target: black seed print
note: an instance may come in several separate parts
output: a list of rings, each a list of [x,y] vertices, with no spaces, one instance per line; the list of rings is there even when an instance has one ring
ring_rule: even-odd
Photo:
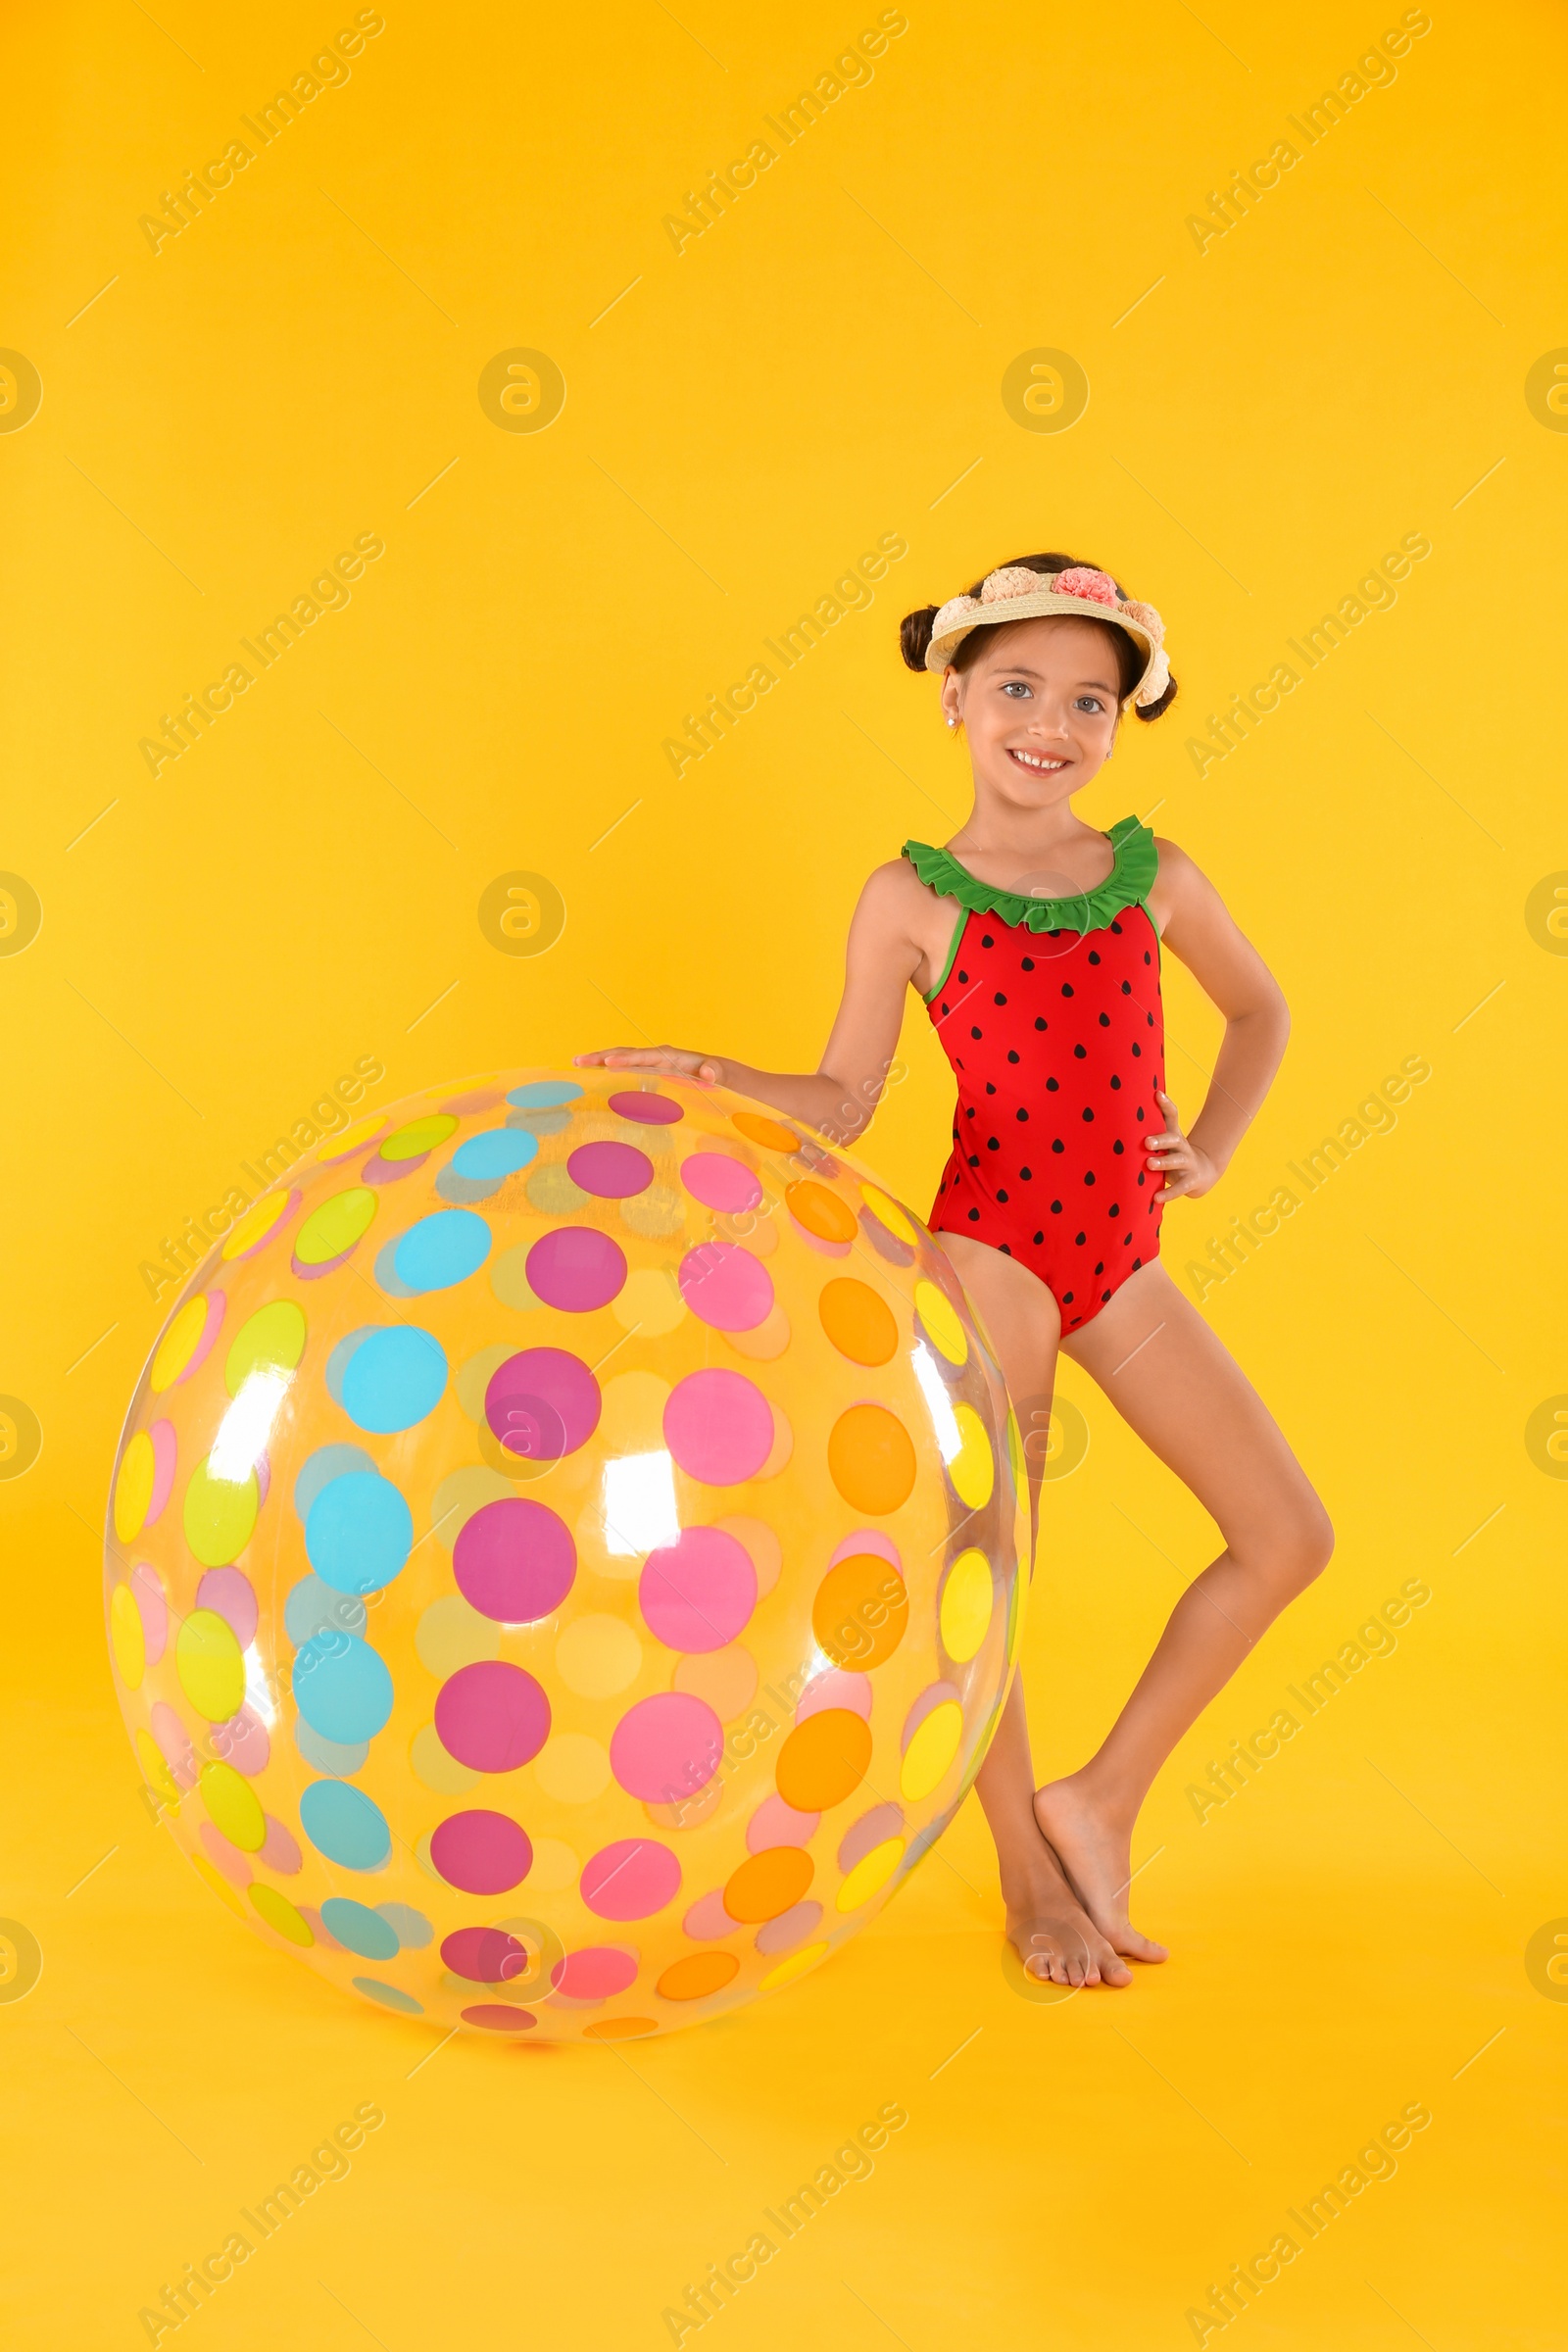
[[[1136,1057],[1141,1057],[1142,1052],[1140,1045],[1135,1042],[1131,1044],[1131,1053]]]
[[[1073,1052],[1075,1058],[1084,1059],[1087,1057],[1087,1048],[1081,1044],[1074,1046]]]
[[[1055,1200],[1051,1203],[1052,1213],[1061,1213],[1063,1204],[1059,1200]]]
[[[1119,1076],[1112,1075],[1109,1081],[1109,1085],[1112,1091],[1119,1091],[1121,1087],[1122,1082]]]
[[[964,1116],[971,1119],[975,1116],[975,1111],[973,1105],[965,1106]]]
[[[987,1149],[994,1152],[1000,1149],[999,1139],[993,1137],[988,1140]]]
[[[1053,1092],[1059,1091],[1059,1082],[1054,1077],[1048,1077],[1046,1082],[1047,1092]]]
[[[971,1207],[968,1212],[969,1221],[978,1223],[980,1215],[979,1208]]]
[[[1147,949],[1144,953],[1143,959],[1146,965],[1152,964],[1152,955]]]
[[[1081,1231],[1075,1238],[1077,1246],[1083,1246],[1087,1241],[1087,1234]]]
[[[1015,1115],[1017,1120],[1021,1122],[1026,1122],[1029,1116],[1027,1109],[1023,1107],[1019,1107],[1016,1111]]]
[[[984,948],[991,948],[995,943],[992,935],[982,935],[981,944]]]
[[[994,995],[994,1004],[999,1006],[1004,1006],[1007,1001],[1006,996],[1002,992],[996,992]]]
[[[972,1040],[979,1041],[982,1037],[982,1030],[977,1026],[972,1026],[970,1033]]]
[[[1069,1304],[1073,1302],[1074,1294],[1066,1291],[1063,1295],[1063,1304]],[[1077,1319],[1073,1318],[1075,1324]]]
[[[1087,1123],[1092,1123],[1095,1115],[1092,1107],[1086,1105],[1082,1112],[1082,1118]]]
[[[1147,1025],[1152,1028],[1154,1024],[1154,1018],[1152,1012],[1147,1015]]]
[[[1097,1181],[1093,1171],[1086,1171],[1084,1177],[1084,1182],[1086,1186],[1093,1187]]]
[[[1060,993],[1065,998],[1072,998],[1075,992],[1071,984],[1062,983]]]
[[[1098,951],[1090,951],[1087,960],[1092,965],[1100,965],[1102,958]]]
[[[1037,1232],[1034,1237],[1034,1242],[1037,1247],[1044,1243],[1045,1237],[1043,1232]]]
[[[1105,1270],[1104,1261],[1100,1261],[1095,1268],[1095,1273],[1097,1277],[1102,1275]]]
[[[1020,1060],[1020,1056],[1016,1050],[1009,1049],[1007,1054],[1007,1059],[1010,1064],[1017,1064]]]
[[[1048,1026],[1046,1021],[1043,1017],[1037,1016],[1034,1022],[1034,1027],[1037,1032],[1045,1032]]]
[[[1111,1205],[1108,1211],[1109,1217],[1113,1219],[1119,1217],[1121,1213],[1119,1203]]]
[[[960,969],[957,974],[957,978],[960,984],[967,984],[968,976],[966,971]]]
[[[1135,1257],[1133,1264],[1133,1270],[1138,1270],[1144,1262],[1141,1257]]]
[[[950,1005],[945,1002],[941,1005],[941,1011],[945,1017],[950,1013],[951,1009]]]
[[[972,1167],[977,1167],[980,1163],[979,1158],[977,1154],[968,1154],[966,1164]]]
[[[1141,1188],[1145,1186],[1146,1182],[1146,1173],[1140,1172],[1137,1179],[1138,1186]]]
[[[1119,1155],[1123,1153],[1125,1149],[1124,1143],[1121,1139],[1117,1139],[1114,1143],[1112,1148],[1115,1154]]]
[[[996,1095],[997,1089],[994,1082],[986,1081],[986,1091],[988,1095]]]
[[[1111,1296],[1111,1292],[1107,1290],[1102,1293],[1102,1303],[1108,1301]]]
[[[1021,1167],[1019,1173],[1021,1180],[1028,1181],[1032,1179],[1032,1170],[1027,1167]]]
[[[1110,1024],[1110,1020],[1109,1015],[1102,1011],[1098,1015],[1099,1025],[1109,1028]]]
[[[1052,1148],[1054,1152],[1057,1153],[1061,1153],[1065,1152],[1065,1146],[1063,1140],[1057,1139],[1054,1141]]]
[[[1123,936],[1123,927],[1118,921],[1112,920],[1110,925],[1110,929],[1116,936]]]
[[[1020,968],[1025,971],[1031,971],[1035,968],[1035,964],[1032,958],[1026,956],[1021,959],[1021,964]]]
[[[999,1189],[995,1197],[1000,1203],[1005,1203],[1008,1199],[1007,1193],[1004,1190]]]
[[[1131,984],[1128,980],[1123,980],[1120,985],[1120,990],[1123,995],[1131,995]]]

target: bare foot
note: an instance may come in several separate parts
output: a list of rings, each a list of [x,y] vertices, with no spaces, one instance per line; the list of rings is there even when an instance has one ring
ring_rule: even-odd
[[[1068,1776],[1037,1790],[1032,1803],[1041,1831],[1062,1865],[1067,1883],[1094,1926],[1117,1953],[1148,1963],[1163,1962],[1168,1956],[1167,1948],[1145,1936],[1129,1923],[1126,1898],[1131,1880],[1130,1827],[1124,1829],[1092,1797],[1081,1776]]]
[[[1015,1948],[1026,1976],[1075,1988],[1102,1984],[1120,1988],[1131,1983],[1131,1973],[1111,1945],[1099,1932],[1076,1899],[1051,1848],[1044,1846],[1037,1866],[1025,1882],[1005,1888],[1007,1937]]]

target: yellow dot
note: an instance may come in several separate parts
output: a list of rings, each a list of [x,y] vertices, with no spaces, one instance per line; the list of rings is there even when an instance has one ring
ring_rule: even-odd
[[[956,1701],[945,1701],[934,1707],[921,1723],[905,1753],[901,1775],[901,1794],[907,1800],[917,1800],[929,1795],[945,1775],[956,1752],[963,1726],[962,1707]]]
[[[431,1503],[431,1527],[438,1541],[451,1550],[468,1519],[488,1502],[513,1494],[514,1487],[500,1472],[474,1463],[452,1472],[437,1486]]]
[[[253,1882],[247,1890],[251,1902],[266,1924],[296,1945],[307,1947],[316,1943],[314,1932],[295,1906],[274,1888],[261,1882]]]
[[[634,1631],[620,1618],[606,1614],[588,1614],[574,1620],[564,1632],[556,1647],[555,1660],[558,1673],[570,1690],[587,1698],[604,1698],[621,1691],[636,1679],[643,1661],[643,1647]]]
[[[122,1680],[130,1690],[139,1688],[145,1669],[145,1641],[140,1613],[128,1586],[120,1583],[114,1590],[110,1604],[110,1638],[116,1664]]]
[[[122,1542],[129,1542],[144,1525],[156,1479],[156,1458],[150,1436],[144,1431],[138,1431],[131,1439],[122,1457],[117,1479],[114,1501],[114,1521],[117,1534]]]
[[[540,1788],[559,1802],[569,1804],[587,1803],[602,1793],[611,1781],[610,1754],[600,1741],[582,1734],[561,1733],[551,1737],[532,1767]]]
[[[376,1135],[385,1123],[385,1114],[369,1114],[360,1119],[339,1135],[323,1139],[326,1146],[318,1155],[322,1164],[330,1164],[348,1155]]]
[[[909,1217],[889,1196],[875,1186],[863,1185],[861,1189],[862,1200],[889,1232],[907,1245],[918,1246],[919,1234]]]
[[[396,1162],[423,1155],[456,1131],[461,1121],[451,1114],[436,1113],[412,1121],[396,1131],[383,1142],[380,1148],[380,1157],[389,1162]]]
[[[257,1247],[275,1226],[287,1207],[291,1197],[286,1189],[270,1194],[261,1200],[233,1227],[222,1246],[221,1260],[228,1262]]]
[[[233,1844],[246,1852],[258,1852],[267,1838],[266,1820],[262,1805],[249,1782],[229,1764],[216,1760],[203,1766],[200,1777],[200,1792],[215,1827]]]
[[[183,1508],[184,1534],[191,1550],[205,1568],[231,1564],[243,1549],[253,1530],[259,1506],[259,1491],[253,1470],[240,1482],[213,1477],[208,1458],[198,1465],[187,1486]]]
[[[560,1892],[575,1885],[582,1865],[577,1853],[564,1841],[551,1838],[538,1838],[533,1841],[533,1862],[528,1875],[528,1888],[538,1892]]]
[[[139,1729],[135,1732],[135,1745],[145,1784],[160,1797],[172,1813],[177,1811],[182,1793],[166,1759],[148,1733]]]
[[[281,1299],[270,1302],[252,1315],[236,1334],[225,1360],[225,1384],[231,1396],[236,1396],[248,1375],[258,1369],[295,1370],[302,1358],[306,1341],[306,1320],[302,1309],[293,1300]]]
[[[416,1778],[428,1788],[443,1795],[459,1795],[473,1786],[480,1776],[452,1757],[440,1740],[432,1723],[416,1732],[410,1746],[410,1764]]]
[[[858,1908],[882,1887],[894,1874],[905,1850],[903,1838],[892,1838],[874,1847],[847,1876],[836,1896],[836,1907],[842,1913]]]
[[[949,1657],[959,1664],[972,1658],[980,1647],[990,1622],[993,1606],[993,1581],[990,1562],[982,1551],[972,1548],[965,1550],[950,1569],[942,1593],[940,1608],[941,1640]]]
[[[661,1339],[678,1323],[687,1308],[671,1271],[662,1265],[645,1265],[632,1275],[627,1275],[610,1311],[624,1331],[646,1331],[650,1339]]]
[[[465,1666],[482,1660],[497,1660],[501,1654],[501,1627],[474,1609],[462,1594],[452,1594],[436,1599],[420,1614],[416,1631],[416,1648],[420,1661],[432,1675],[442,1681]]]
[[[355,1187],[328,1199],[306,1218],[295,1237],[294,1254],[302,1265],[321,1265],[342,1255],[357,1244],[372,1222],[378,1205],[376,1194],[369,1187]]]
[[[216,1892],[240,1919],[246,1919],[245,1907],[235,1889],[217,1870],[203,1854],[191,1853],[186,1856],[196,1873],[212,1890]]]
[[[201,1296],[189,1300],[175,1313],[155,1352],[149,1372],[149,1385],[156,1394],[172,1386],[185,1369],[201,1338],[210,1309],[208,1298]]]
[[[953,1409],[960,1440],[959,1451],[947,1466],[949,1477],[959,1498],[971,1508],[980,1508],[990,1500],[995,1481],[995,1459],[991,1443],[984,1424],[973,1407],[960,1401]]]
[[[455,1385],[460,1406],[469,1419],[477,1423],[483,1419],[486,1391],[495,1373],[518,1349],[514,1340],[489,1344],[466,1359],[458,1373]]]
[[[785,1958],[760,1981],[760,1991],[766,1991],[779,1987],[812,1968],[829,1951],[829,1945],[823,1941],[810,1944]]]
[[[237,1640],[227,1621],[211,1609],[196,1608],[182,1622],[176,1642],[175,1665],[180,1687],[191,1703],[210,1723],[229,1722],[243,1704],[245,1690],[244,1658]]]
[[[961,1321],[952,1302],[936,1284],[922,1278],[914,1286],[914,1304],[926,1334],[939,1352],[952,1363],[960,1366],[967,1360],[968,1345]]]
[[[488,1270],[492,1292],[501,1303],[518,1311],[537,1310],[543,1305],[527,1281],[526,1262],[532,1243],[524,1241],[493,1256]]]

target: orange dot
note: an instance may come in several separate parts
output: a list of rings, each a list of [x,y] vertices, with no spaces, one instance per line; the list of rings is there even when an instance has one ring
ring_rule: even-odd
[[[794,1131],[758,1113],[743,1112],[732,1115],[732,1124],[742,1134],[752,1141],[767,1149],[792,1153],[800,1148],[801,1139]]]
[[[808,1718],[789,1735],[779,1755],[775,1774],[777,1790],[787,1804],[802,1812],[821,1812],[839,1803],[858,1786],[869,1764],[872,1743],[869,1724],[849,1709],[826,1709]]]
[[[833,1483],[852,1509],[885,1516],[899,1508],[913,1490],[916,1468],[914,1446],[901,1421],[883,1406],[865,1403],[850,1407],[835,1423],[828,1440],[828,1464]]]
[[[785,1197],[788,1207],[799,1223],[817,1238],[840,1243],[854,1240],[858,1230],[855,1214],[848,1202],[822,1185],[809,1180],[799,1180],[786,1186]]]
[[[793,1907],[804,1895],[813,1877],[814,1865],[804,1848],[792,1845],[770,1847],[749,1858],[732,1874],[723,1890],[723,1906],[731,1918],[747,1924],[756,1924],[778,1917]]]
[[[673,1963],[658,1980],[655,1989],[664,2000],[685,2001],[702,1998],[721,1988],[738,1973],[739,1959],[733,1954],[714,1949],[693,1953]]]
[[[734,1642],[718,1650],[681,1656],[674,1669],[670,1686],[676,1690],[700,1698],[713,1709],[723,1723],[731,1723],[749,1708],[758,1687],[759,1671],[755,1658],[743,1645]]]
[[[826,1336],[839,1351],[860,1365],[873,1366],[888,1362],[896,1350],[898,1336],[896,1319],[885,1301],[867,1284],[849,1278],[839,1278],[826,1283],[819,1297],[819,1315]]]
[[[655,2034],[658,2030],[654,2021],[644,2018],[614,2017],[593,2022],[584,2029],[584,2037],[599,2040],[616,2040],[622,2038],[640,2037]]]
[[[819,1647],[840,1667],[862,1671],[879,1665],[895,1652],[907,1627],[908,1598],[903,1578],[886,1558],[863,1553],[842,1560],[829,1570],[817,1592],[812,1610],[812,1628]]]

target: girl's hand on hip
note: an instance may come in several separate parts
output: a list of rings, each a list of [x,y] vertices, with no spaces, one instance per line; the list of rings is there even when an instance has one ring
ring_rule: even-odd
[[[576,1066],[598,1065],[614,1070],[642,1070],[668,1071],[688,1077],[705,1086],[722,1083],[724,1066],[721,1061],[699,1054],[666,1046],[652,1047],[605,1049],[574,1055],[573,1061]]]
[[[1164,1183],[1156,1198],[1162,1204],[1180,1197],[1199,1198],[1213,1188],[1218,1172],[1208,1154],[1187,1138],[1180,1128],[1178,1108],[1167,1095],[1156,1089],[1156,1100],[1166,1123],[1163,1134],[1144,1136],[1149,1169],[1163,1176]]]

